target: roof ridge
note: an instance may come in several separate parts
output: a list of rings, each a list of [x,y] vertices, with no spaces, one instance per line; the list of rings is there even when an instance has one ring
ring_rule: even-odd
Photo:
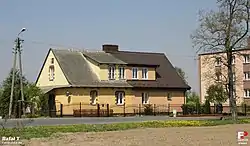
[[[140,51],[142,52],[138,51],[118,51],[119,54],[119,52],[124,53],[129,53],[138,54],[136,53],[145,54],[154,54],[165,55],[165,53],[159,52],[150,52]],[[114,53],[116,53],[115,51]],[[112,53],[113,53],[113,52],[112,51]]]

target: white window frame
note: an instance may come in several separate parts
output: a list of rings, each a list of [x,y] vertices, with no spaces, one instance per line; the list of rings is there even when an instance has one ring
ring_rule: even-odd
[[[244,57],[244,63],[250,63],[250,54],[245,54],[243,55]]]
[[[250,89],[244,89],[244,97],[246,98],[250,98]]]
[[[235,64],[236,60],[236,58],[233,54],[232,59],[232,64]]]
[[[149,94],[147,92],[143,92],[142,95],[142,104],[149,104]]]
[[[109,80],[114,80],[115,78],[115,70],[116,70],[115,66],[109,66],[108,75]]]
[[[250,72],[244,72],[244,80],[250,80]]]
[[[120,79],[125,79],[125,67],[120,66],[119,69],[119,79],[122,80]]]
[[[132,79],[138,79],[138,68],[134,67],[132,69]],[[136,70],[136,74],[135,72]]]
[[[98,93],[96,90],[92,90],[91,92],[90,90],[90,101],[92,102],[89,102],[93,105],[97,105],[96,104]],[[94,93],[95,93],[95,94],[94,95]]]
[[[122,91],[117,91],[116,96],[116,101],[117,103],[115,104],[120,105],[124,105],[125,93]]]
[[[215,66],[221,66],[221,57],[216,57]]]
[[[148,68],[142,68],[142,79],[148,79]]]
[[[54,66],[50,66],[49,69],[49,81],[53,81],[55,78],[55,70]]]

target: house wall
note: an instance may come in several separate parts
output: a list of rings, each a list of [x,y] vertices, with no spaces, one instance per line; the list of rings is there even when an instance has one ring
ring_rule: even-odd
[[[211,54],[203,55],[199,56],[199,66],[200,86],[200,90],[201,102],[204,103],[205,101],[206,92],[209,86],[216,83],[215,78],[215,70],[220,69],[225,77],[227,77],[222,80],[223,83],[226,83],[228,79],[227,74],[227,68],[226,66],[222,64],[221,67],[216,67],[215,64],[215,57],[222,57],[223,62],[226,62],[226,54],[224,53],[220,53],[216,54]],[[242,51],[234,53],[235,59],[235,63],[233,66],[233,73],[234,71],[236,77],[235,84],[236,93],[237,99],[237,104],[240,105],[244,100],[248,100],[243,97],[244,95],[244,89],[246,89],[250,88],[250,84],[249,83],[249,87],[245,85],[245,84],[249,82],[250,83],[250,81],[244,81],[244,72],[247,65],[248,64],[243,63],[244,57],[240,54],[250,54],[250,50],[244,50],[246,51]],[[229,105],[229,100],[227,100],[227,102],[223,104],[225,105]],[[250,71],[250,68],[246,69]]]
[[[47,86],[64,85],[69,85],[69,84],[60,67],[52,51],[50,50],[48,55],[46,59],[43,67],[41,71],[41,73],[37,81],[37,85],[38,87]],[[53,81],[50,81],[49,78],[49,67],[52,65],[54,66],[54,77],[55,77]],[[54,58],[54,63],[55,64],[51,64],[51,59]]]
[[[126,89],[103,88],[70,88],[66,89],[56,89],[55,92],[57,107],[59,110],[59,103],[63,104],[63,114],[66,115],[72,115],[73,113],[73,109],[80,109],[80,101],[81,103],[81,109],[94,109],[98,108],[94,105],[90,105],[90,91],[93,90],[98,90],[97,103],[101,105],[104,104],[104,107],[101,106],[101,110],[103,108],[107,109],[106,104],[110,104],[110,109],[114,109],[114,113],[123,113],[124,111],[124,106],[122,105],[123,106],[116,105],[116,101],[115,92],[118,91],[124,91],[125,93],[125,107],[126,113],[134,113],[134,111],[139,109],[139,104],[142,104],[142,100],[141,95],[142,92],[148,92],[149,94],[149,104],[156,104],[158,108],[163,110],[167,110],[167,106],[170,104],[171,109],[169,110],[175,109],[180,112],[181,112],[181,108],[180,107],[184,102],[184,93],[183,91],[167,91],[161,90],[163,91],[157,90],[153,91],[147,90],[133,90],[128,88]],[[168,101],[167,96],[168,92],[172,93],[172,101]],[[66,95],[67,91],[71,93],[71,100],[72,101],[68,102],[68,98]]]

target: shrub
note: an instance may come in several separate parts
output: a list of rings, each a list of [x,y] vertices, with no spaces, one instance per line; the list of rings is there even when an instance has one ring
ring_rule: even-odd
[[[153,115],[153,106],[150,104],[146,105],[144,107],[144,114],[147,115]]]
[[[207,100],[206,100],[203,106],[204,112],[204,114],[210,114],[211,112],[210,106],[210,102]]]
[[[196,104],[193,102],[188,102],[187,104],[183,104],[181,107],[184,115],[190,114],[194,114],[197,110]]]

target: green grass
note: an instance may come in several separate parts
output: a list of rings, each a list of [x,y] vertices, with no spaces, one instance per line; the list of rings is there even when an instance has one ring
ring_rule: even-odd
[[[45,137],[49,137],[53,134],[60,133],[83,132],[95,132],[112,131],[125,130],[129,129],[144,128],[157,128],[170,127],[174,127],[203,126],[212,126],[229,124],[233,124],[233,121],[229,120],[210,120],[202,121],[204,120],[199,121],[197,120],[189,121],[191,120],[186,121],[182,120],[180,121],[175,120],[171,121],[152,121],[133,123],[126,123],[104,124],[88,124],[74,125],[52,126],[27,127],[16,129],[18,128],[12,128],[0,129],[0,136],[18,136],[22,139],[38,138]],[[250,119],[241,119],[236,123],[241,124],[250,124]]]

